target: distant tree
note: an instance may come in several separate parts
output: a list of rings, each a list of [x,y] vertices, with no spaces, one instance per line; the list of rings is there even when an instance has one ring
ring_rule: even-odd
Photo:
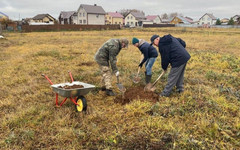
[[[170,13],[169,16],[169,18],[174,18],[176,16],[183,16],[183,14],[175,12],[174,13]]]
[[[216,25],[221,25],[221,22],[219,18],[218,18],[216,22]]]
[[[231,18],[228,23],[228,25],[234,25],[234,21],[233,18]]]
[[[164,19],[168,19],[168,17],[167,13],[165,13],[161,15],[161,18]]]
[[[135,9],[123,9],[119,11],[118,12],[124,16],[124,18],[131,12],[140,12],[144,14],[145,16],[145,13],[143,11]]]

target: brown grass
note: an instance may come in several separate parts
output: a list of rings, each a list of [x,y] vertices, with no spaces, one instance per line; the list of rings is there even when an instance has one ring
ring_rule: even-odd
[[[0,149],[7,149],[240,149],[240,127],[240,49],[240,33],[239,29],[202,29],[180,28],[155,28],[153,29],[135,29],[115,31],[95,31],[61,32],[13,33],[4,33],[5,39],[0,41],[0,123]],[[148,41],[153,34],[165,35],[169,33],[186,41],[188,50],[192,56],[187,66],[185,77],[185,93],[180,95],[174,92],[170,98],[166,98],[156,103],[146,100],[134,100],[127,104],[123,105],[114,102],[115,97],[106,97],[105,93],[95,90],[85,96],[88,103],[87,114],[75,112],[75,105],[69,100],[60,108],[55,108],[55,95],[46,79],[40,75],[44,73],[55,83],[63,83],[71,80],[67,72],[71,71],[75,80],[100,86],[100,72],[93,58],[96,51],[105,41],[111,38],[127,37],[130,41],[132,37],[142,38]],[[128,50],[122,50],[118,57],[118,65],[123,85],[129,88],[134,86],[130,78],[137,70],[140,54],[134,46],[129,46]],[[160,57],[153,67],[153,80],[160,74]],[[158,82],[157,91],[162,91],[166,82],[167,74]],[[116,80],[113,75],[113,85],[116,85]],[[117,86],[113,88],[117,93]],[[143,69],[140,76],[143,76]]]

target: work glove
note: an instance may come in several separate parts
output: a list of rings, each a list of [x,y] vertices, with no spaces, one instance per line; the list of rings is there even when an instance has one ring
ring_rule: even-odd
[[[142,68],[143,64],[141,63],[140,62],[139,67]]]
[[[114,74],[118,77],[120,74],[120,72],[118,71]]]

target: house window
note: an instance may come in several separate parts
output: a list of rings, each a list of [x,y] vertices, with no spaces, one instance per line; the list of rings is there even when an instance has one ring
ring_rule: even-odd
[[[118,23],[121,25],[121,22]]]
[[[133,19],[132,15],[131,18],[132,19]]]
[[[117,24],[117,22],[114,23]]]
[[[83,17],[85,17],[85,13],[83,13]]]
[[[133,22],[131,22],[131,25],[133,25]]]
[[[129,22],[126,23],[129,25]]]
[[[83,24],[86,24],[86,20],[83,20]]]
[[[80,24],[82,24],[82,20],[79,20]]]
[[[80,18],[81,17],[81,13],[79,13]]]
[[[129,19],[129,16],[126,18]]]
[[[97,13],[96,18],[99,18],[99,15]]]

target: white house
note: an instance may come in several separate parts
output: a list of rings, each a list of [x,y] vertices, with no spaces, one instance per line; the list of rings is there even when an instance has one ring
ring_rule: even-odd
[[[130,12],[125,18],[125,25],[128,25],[134,27],[138,26],[142,26],[142,21],[146,20],[146,18],[143,12]]]
[[[203,15],[199,20],[199,25],[215,25],[217,20],[218,19],[214,16],[212,15],[214,14],[211,14],[207,13]]]
[[[145,18],[147,18],[147,20],[149,20],[153,22],[155,24],[161,24],[162,22],[162,21],[159,15],[149,15]]]
[[[106,12],[104,10],[101,6],[97,6],[96,4],[92,5],[81,4],[78,9],[77,11],[77,15],[78,21],[77,19],[77,24],[94,25],[104,25],[105,23],[105,16]]]

